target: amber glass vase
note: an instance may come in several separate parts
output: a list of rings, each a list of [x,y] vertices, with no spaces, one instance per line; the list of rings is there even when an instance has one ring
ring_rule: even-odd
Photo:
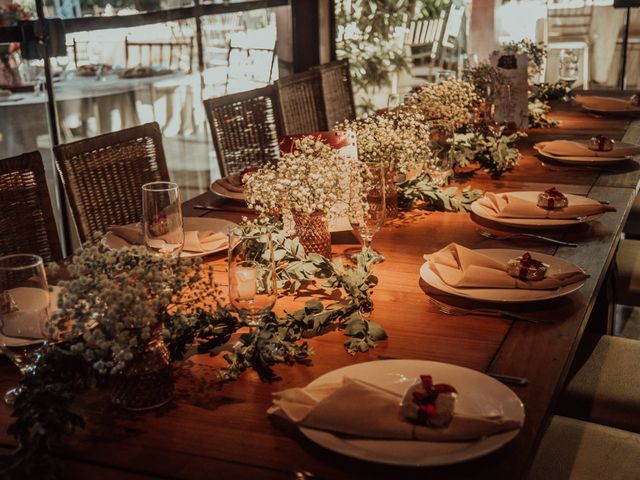
[[[306,253],[317,253],[327,258],[331,258],[331,238],[326,213],[317,211],[311,214],[307,214],[296,212],[292,212],[293,217],[295,234],[304,248]]]
[[[161,334],[162,328],[159,326],[154,328],[148,341],[131,361],[125,371],[115,378],[111,396],[112,403],[124,409],[137,411],[148,410],[159,407],[169,402],[173,396],[174,388],[171,364],[170,354]]]

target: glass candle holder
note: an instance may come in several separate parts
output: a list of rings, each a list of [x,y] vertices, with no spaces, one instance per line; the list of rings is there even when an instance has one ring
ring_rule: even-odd
[[[454,132],[454,127],[452,122],[447,120],[433,120],[428,122],[429,124],[430,147],[433,155],[433,162],[428,172],[434,184],[442,186],[447,184],[449,177],[453,176],[454,159],[452,143]]]
[[[143,221],[144,243],[148,250],[157,254],[169,257],[174,257],[179,255],[184,245],[184,232],[179,189],[177,184],[172,182],[151,182],[142,186],[143,194]]]
[[[268,314],[276,303],[277,297],[276,269],[271,232],[267,228],[257,232],[250,232],[240,227],[229,230],[228,264],[229,268],[229,293],[230,303],[247,325],[252,326],[258,325],[262,317]]]

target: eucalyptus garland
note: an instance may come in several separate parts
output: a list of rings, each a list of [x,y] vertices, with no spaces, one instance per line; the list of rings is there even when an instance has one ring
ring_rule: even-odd
[[[469,166],[471,163],[478,162],[481,168],[488,173],[494,178],[498,178],[504,173],[515,167],[518,163],[520,156],[519,150],[515,146],[515,142],[519,139],[527,135],[522,132],[518,132],[508,135],[503,135],[497,136],[475,132],[454,135],[454,149],[458,166],[463,167]]]
[[[407,210],[411,209],[419,202],[422,209],[452,212],[463,211],[470,211],[470,205],[476,200],[482,197],[484,193],[482,190],[465,187],[458,196],[458,188],[454,187],[444,188],[434,185],[432,180],[426,171],[416,177],[401,183],[398,186],[398,201],[400,208]]]

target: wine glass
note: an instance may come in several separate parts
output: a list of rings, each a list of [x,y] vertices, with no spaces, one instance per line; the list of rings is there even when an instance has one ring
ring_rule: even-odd
[[[442,186],[448,183],[448,179],[453,175],[454,158],[452,144],[454,132],[454,127],[452,121],[441,119],[428,121],[429,131],[430,146],[433,158],[433,163],[429,169],[428,173],[434,184],[438,186]]]
[[[229,282],[229,294],[230,302],[245,323],[252,327],[258,325],[262,317],[268,314],[276,303],[277,295],[276,270],[271,232],[268,228],[264,228],[253,232],[249,232],[239,226],[229,230],[228,264]]]
[[[19,368],[20,372],[24,375],[32,362],[33,355],[45,340],[44,325],[50,314],[50,298],[45,270],[42,258],[36,255],[26,254],[15,254],[0,257],[0,350]],[[21,391],[21,387],[15,387],[6,392],[4,399],[7,404],[12,405]]]
[[[184,233],[179,188],[176,183],[159,181],[142,185],[143,195],[143,223],[144,243],[148,250],[162,256],[175,257],[179,255],[184,245]]]
[[[352,184],[350,191],[349,214],[349,220],[352,227],[358,234],[361,240],[362,246],[361,253],[370,250],[373,237],[384,225],[386,205],[385,198],[385,170],[383,162],[363,162],[365,177],[364,183]],[[371,250],[375,257],[374,262],[379,263],[384,261],[384,256],[375,251]]]

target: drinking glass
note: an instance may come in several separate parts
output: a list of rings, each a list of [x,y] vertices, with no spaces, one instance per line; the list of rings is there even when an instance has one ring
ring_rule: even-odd
[[[561,49],[559,57],[559,66],[558,77],[560,81],[569,87],[571,87],[578,78],[578,56],[574,50],[570,49]]]
[[[352,227],[358,234],[361,240],[362,246],[361,253],[370,249],[373,237],[383,226],[385,219],[386,203],[385,196],[385,170],[383,162],[363,162],[367,181],[363,184],[353,185],[351,189],[351,198],[349,206],[349,220]],[[371,251],[375,256],[375,264],[384,261],[384,256],[373,250]]]
[[[34,352],[41,346],[45,339],[44,330],[44,325],[50,314],[50,298],[45,270],[42,258],[36,255],[26,254],[16,254],[0,257],[0,349],[19,369],[23,376],[32,362]],[[12,405],[20,391],[20,387],[15,387],[7,391],[4,398],[6,403]]]
[[[179,255],[184,245],[184,233],[179,188],[176,183],[159,181],[142,185],[143,195],[143,223],[144,243],[148,250],[162,256],[175,257]]]
[[[268,314],[276,303],[277,295],[276,270],[273,244],[270,230],[265,228],[257,232],[248,232],[240,227],[229,230],[228,264],[229,270],[229,294],[230,302],[245,323],[250,326],[258,325],[262,317]]]
[[[387,104],[387,110],[390,111],[394,110],[402,106],[403,102],[403,96],[397,93],[392,93],[388,95]]]
[[[453,176],[454,156],[452,145],[454,131],[454,127],[452,121],[441,119],[439,120],[431,120],[428,122],[429,130],[430,146],[433,157],[433,163],[428,172],[434,184],[438,186],[442,186],[448,183],[449,177]]]

